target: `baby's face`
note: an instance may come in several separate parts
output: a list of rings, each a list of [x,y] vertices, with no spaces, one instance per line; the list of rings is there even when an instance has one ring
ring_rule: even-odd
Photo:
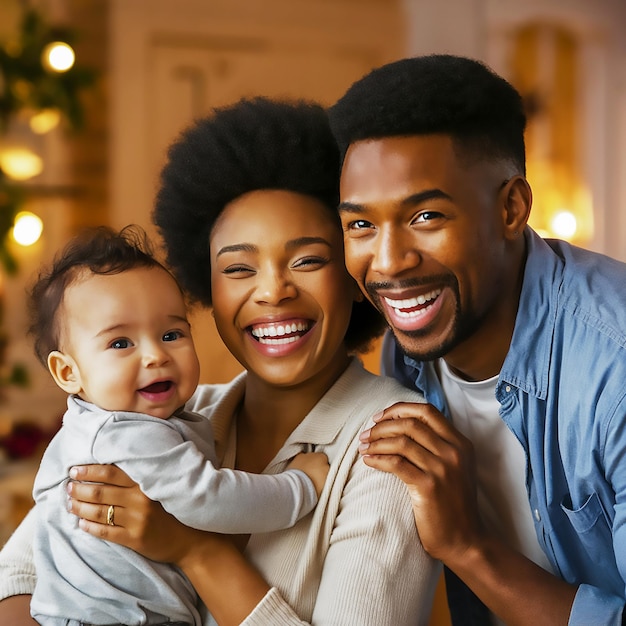
[[[60,312],[61,351],[74,362],[79,397],[105,409],[139,412],[162,418],[168,418],[189,399],[195,390],[199,377],[199,365],[188,323],[185,302],[174,279],[161,268],[138,268],[111,275],[85,274],[67,289]]]

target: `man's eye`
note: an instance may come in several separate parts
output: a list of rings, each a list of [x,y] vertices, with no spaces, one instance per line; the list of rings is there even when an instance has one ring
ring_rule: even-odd
[[[359,230],[373,228],[373,225],[369,222],[365,220],[355,220],[347,223],[347,230]]]
[[[182,333],[179,331],[169,331],[168,333],[164,334],[163,339],[163,341],[168,342],[174,341],[182,337]]]
[[[123,349],[128,348],[131,344],[129,340],[125,339],[117,339],[110,344],[110,347],[114,349]]]
[[[429,222],[439,218],[443,217],[442,213],[435,211],[423,211],[416,216],[414,222],[419,223]]]

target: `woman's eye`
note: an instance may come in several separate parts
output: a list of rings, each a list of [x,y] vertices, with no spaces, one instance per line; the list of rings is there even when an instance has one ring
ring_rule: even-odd
[[[117,339],[111,343],[110,346],[113,349],[123,349],[127,348],[131,346],[131,342],[129,340],[125,339]]]
[[[294,268],[298,269],[315,269],[323,266],[328,263],[329,259],[322,257],[312,256],[310,257],[305,257],[297,260],[293,265]]]
[[[169,331],[169,332],[163,335],[163,341],[168,342],[174,341],[182,337],[183,335],[181,331]]]
[[[222,269],[222,273],[228,275],[236,277],[240,276],[244,277],[249,275],[255,271],[248,266],[238,265],[231,265]]]

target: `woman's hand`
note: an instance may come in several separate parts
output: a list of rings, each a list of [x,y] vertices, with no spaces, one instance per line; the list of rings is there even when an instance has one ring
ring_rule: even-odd
[[[187,527],[166,512],[160,504],[149,499],[125,473],[114,465],[90,465],[71,468],[67,489],[69,498],[68,510],[80,518],[79,526],[83,530],[95,536],[130,548],[155,561],[177,563],[186,558],[199,538],[207,534]],[[107,523],[109,506],[113,506],[112,525]]]
[[[247,562],[240,552],[248,537],[227,536],[195,530],[185,526],[164,510],[160,504],[147,498],[133,481],[120,469],[112,465],[90,465],[72,468],[67,488],[69,496],[68,510],[81,518],[79,524],[82,529],[95,536],[128,547],[155,561],[175,563],[181,567],[218,623],[228,625],[240,624],[269,590],[267,583]],[[107,524],[109,505],[114,505],[113,525]]]

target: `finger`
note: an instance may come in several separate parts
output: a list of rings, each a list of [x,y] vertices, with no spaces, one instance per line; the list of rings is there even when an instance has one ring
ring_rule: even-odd
[[[456,446],[465,446],[466,438],[432,405],[412,403],[399,403],[387,408],[383,414],[384,419],[378,422],[370,429],[361,434],[361,441],[372,441],[373,439],[403,434],[418,441],[422,441],[424,437],[434,437],[433,441],[441,440]]]
[[[82,519],[101,525],[105,525],[112,526],[108,522],[109,505],[94,504],[83,502],[70,498],[68,502],[68,511]],[[115,506],[113,510],[113,526],[117,526],[124,527],[124,523],[125,511],[124,507],[119,506]]]
[[[96,522],[81,518],[79,521],[79,528],[84,531],[98,538],[116,543],[123,543],[130,548],[130,538],[124,527],[117,525],[113,526]]]
[[[359,451],[364,459],[374,458],[376,463],[384,463],[384,467],[378,468],[396,474],[395,466],[401,464],[408,463],[421,472],[438,472],[442,461],[440,455],[431,450],[437,446],[429,442],[430,448],[405,436],[397,436],[374,439],[371,443],[366,442],[359,447]],[[373,464],[368,461],[369,465]]]
[[[391,421],[380,424],[372,429],[380,428],[381,433],[372,432],[370,439],[361,443],[359,447],[359,452],[363,457],[394,456],[413,464],[416,468],[431,475],[449,480],[451,476],[473,471],[473,450],[471,442],[460,434],[457,442],[453,443],[444,440],[435,433],[426,425],[421,422],[409,418],[397,421]]]
[[[100,504],[107,504],[126,505],[126,501],[130,496],[131,489],[125,487],[121,487],[99,484],[68,481],[66,489],[67,493],[75,499],[89,503]]]
[[[415,449],[426,450],[431,454],[439,456],[447,454],[447,448],[459,445],[458,441],[451,441],[443,438],[427,424],[418,418],[407,417],[402,419],[381,422],[362,434],[360,452],[368,454],[379,454],[394,453],[403,454],[407,450]]]
[[[383,411],[375,416],[374,420],[377,424],[389,421],[413,418],[421,421],[430,427],[440,436],[445,439],[449,437],[455,430],[445,416],[437,409],[433,405],[426,403],[418,403],[398,402],[388,407]]]
[[[410,462],[404,457],[397,455],[377,455],[373,456],[363,456],[364,463],[373,468],[386,472],[394,474],[408,485],[418,485],[425,480],[425,472],[420,469],[414,464]]]
[[[134,484],[132,480],[121,470],[113,465],[86,465],[82,466],[75,466],[70,469],[70,477],[75,480],[92,482],[97,483],[102,483],[124,487],[128,487]]]

